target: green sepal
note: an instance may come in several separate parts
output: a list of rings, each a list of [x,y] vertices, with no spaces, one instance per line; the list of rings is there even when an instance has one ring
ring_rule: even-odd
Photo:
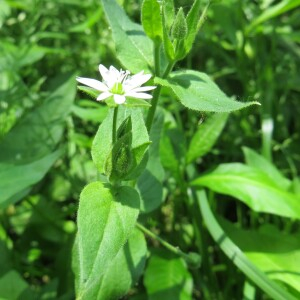
[[[109,178],[110,182],[121,180],[126,176],[131,169],[133,162],[133,158],[131,146],[132,142],[132,132],[127,132],[119,139],[116,142],[113,146],[112,150],[109,155],[106,161],[105,166],[105,173]]]
[[[148,148],[151,143],[150,141],[149,141],[133,149],[133,155],[134,161],[132,165],[132,167],[125,179],[126,180],[130,180],[135,179],[143,172],[146,167],[148,161],[148,157],[147,152]]]
[[[92,88],[84,86],[78,86],[77,89],[86,94],[94,99],[98,99],[97,98],[99,95],[99,91],[96,90]]]
[[[128,116],[128,117],[124,119],[124,120],[121,124],[117,130],[117,139],[119,139],[124,136],[124,135],[132,130],[132,124],[130,116]]]
[[[135,107],[147,108],[151,107],[151,104],[149,102],[142,99],[133,98],[129,97],[126,97],[126,103],[125,101],[124,106],[132,108]]]

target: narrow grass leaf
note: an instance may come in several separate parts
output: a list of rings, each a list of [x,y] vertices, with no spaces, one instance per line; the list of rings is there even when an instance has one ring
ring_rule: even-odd
[[[300,219],[300,202],[298,196],[281,189],[260,170],[250,167],[240,163],[230,163],[228,164],[221,164],[213,171],[196,179],[192,183],[192,185],[206,187],[218,193],[229,195],[243,202],[255,211],[260,212],[269,213],[285,217]]]
[[[197,201],[207,228],[214,240],[219,246],[222,250],[243,273],[254,283],[273,299],[276,300],[296,300],[296,298],[291,295],[278,285],[267,277],[264,273],[253,264],[249,260],[237,245],[233,243],[231,239],[227,235],[217,221],[210,208],[207,200],[205,192],[202,190],[197,192]]]

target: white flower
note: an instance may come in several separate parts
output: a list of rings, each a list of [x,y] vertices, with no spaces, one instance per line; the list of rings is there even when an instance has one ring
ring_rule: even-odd
[[[122,104],[126,102],[126,97],[130,97],[144,99],[151,99],[152,96],[144,92],[152,90],[156,88],[156,86],[149,86],[141,87],[141,85],[148,81],[151,77],[151,74],[144,74],[144,70],[135,75],[131,76],[129,71],[119,71],[114,67],[112,66],[108,69],[100,63],[99,70],[101,75],[103,79],[103,82],[94,79],[78,77],[75,79],[79,82],[83,84],[101,92],[97,98],[97,101],[101,101],[108,98],[112,95],[116,104]]]

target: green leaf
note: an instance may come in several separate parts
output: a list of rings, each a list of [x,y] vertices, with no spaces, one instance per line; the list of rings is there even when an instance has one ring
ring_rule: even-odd
[[[206,18],[206,17],[210,3],[210,1],[208,1],[208,3],[205,7],[202,13],[200,18],[199,19],[200,14],[201,2],[200,0],[195,0],[197,1],[194,1],[193,5],[188,14],[186,18],[187,25],[188,29],[188,33],[186,38],[184,42],[185,51],[185,55],[189,53],[192,48],[194,42],[198,32],[203,24]]]
[[[260,104],[257,102],[250,102],[244,103],[233,100],[226,96],[219,88],[209,77],[207,74],[190,70],[182,71],[173,72],[167,80],[159,78],[155,78],[155,83],[161,84],[161,85],[170,89],[185,107],[198,111],[221,112],[230,112],[244,108],[256,104]]]
[[[227,121],[228,114],[215,114],[209,117],[209,119],[200,125],[196,133],[194,134],[189,146],[187,154],[187,162],[190,163],[209,152],[216,142],[222,131]]]
[[[99,182],[93,182],[84,188],[81,194],[80,198],[77,221],[78,229],[76,240],[73,251],[73,268],[76,280],[76,289],[77,299],[101,299],[98,294],[100,289],[103,276],[109,269],[113,261],[123,247],[133,230],[138,216],[140,203],[139,196],[135,190],[127,186],[114,189]]]
[[[108,158],[111,151],[112,143],[112,139],[113,117],[113,109],[110,109],[107,115],[107,116],[101,124],[97,132],[93,141],[92,148],[91,152],[93,161],[95,164],[100,173],[105,173],[106,167],[105,162],[106,164],[107,158]]]
[[[128,241],[122,249],[113,260],[109,268],[105,274],[104,274],[99,293],[98,298],[101,299],[111,300],[118,299],[127,293],[131,287],[135,284],[139,277],[141,276],[144,269],[147,255],[147,245],[143,234],[139,230],[135,230],[128,240]]]
[[[298,7],[299,5],[300,7],[300,0],[284,0],[282,1],[281,1],[277,4],[266,9],[257,17],[253,20],[249,26],[248,25],[247,31],[250,31],[260,24],[278,16],[288,11]]]
[[[238,163],[232,163],[230,164],[220,164],[215,170],[208,174],[200,177],[193,181],[191,185],[198,186],[207,187],[212,190],[219,193],[229,195],[242,201],[255,211],[269,213],[281,216],[300,219],[300,204],[299,197],[280,188],[263,172],[257,169]]]
[[[42,179],[53,164],[58,158],[61,155],[62,151],[57,151],[31,163],[26,164],[22,165],[16,165],[10,164],[0,163],[0,191],[1,189],[0,198],[0,208],[5,208],[14,203],[24,196],[22,193],[19,197],[13,197],[25,189],[32,186],[38,182]]]
[[[19,273],[14,270],[11,270],[0,278],[0,298],[4,300],[13,300],[24,299],[22,295],[29,287],[25,280],[23,279]]]
[[[167,24],[168,20],[168,13],[166,12],[169,6],[165,5],[163,7],[162,19],[163,23],[163,43],[164,49],[166,56],[169,60],[170,61],[174,61],[175,57],[175,50],[173,44],[169,35],[169,29]],[[173,24],[173,20],[172,18],[172,22]]]
[[[146,36],[141,26],[131,21],[120,6],[119,6],[115,0],[102,0],[103,6],[110,25],[112,29],[113,36],[116,47],[116,53],[119,59],[124,66],[133,73],[137,73],[142,70],[149,72],[153,65],[153,49],[151,40]]]
[[[65,120],[71,110],[76,90],[74,77],[69,75],[62,75],[57,78],[49,89],[53,91],[45,100],[42,104],[34,109],[23,117],[1,140],[0,145],[0,176],[1,180],[0,186],[1,190],[0,197],[0,206],[4,207],[21,199],[24,195],[30,191],[30,187],[42,179],[49,169],[61,154],[61,151],[54,152],[62,136],[64,130]],[[25,193],[21,192],[26,189]]]
[[[237,245],[232,242],[218,223],[209,206],[205,192],[203,190],[198,192],[197,193],[197,203],[200,208],[202,216],[206,224],[207,228],[214,240],[219,246],[223,251],[241,271],[274,300],[297,300],[282,288],[272,281],[261,271],[254,265],[248,259]]]
[[[253,150],[249,148],[245,147],[243,147],[244,157],[245,155],[246,164],[261,171],[267,175],[271,181],[272,180],[280,189],[287,190],[291,187],[291,181],[284,177],[280,171],[269,161],[261,155],[260,155]]]
[[[175,12],[174,1],[172,0],[164,0],[163,3],[164,24],[164,25],[166,29],[168,33],[169,29],[170,30],[175,18]]]
[[[76,116],[83,120],[88,121],[92,121],[97,123],[102,122],[105,118],[108,112],[108,108],[107,106],[103,106],[98,103],[95,102],[95,106],[93,108],[87,107],[89,106],[85,104],[87,103],[83,101],[82,104],[80,102],[79,105],[74,105],[72,108],[72,113]]]
[[[150,257],[146,271],[144,277],[144,284],[146,288],[149,300],[164,300],[169,299],[188,300],[192,299],[193,280],[191,274],[188,272],[186,264],[182,258],[174,257],[170,253],[166,251],[160,250],[158,253],[158,251]]]
[[[182,130],[177,127],[175,122],[175,127],[167,128],[163,131],[163,134],[161,142],[162,146],[161,147],[160,152],[162,163],[164,168],[171,171],[173,176],[178,180],[181,180],[181,166],[184,162],[184,159],[186,155],[186,143],[185,136]]]
[[[192,47],[193,44],[198,31],[197,25],[199,17],[201,5],[201,1],[199,0],[195,0],[197,1],[194,1],[193,5],[187,15],[186,19],[188,31],[188,33],[187,37],[185,41],[185,45],[187,49],[187,52],[189,52]]]
[[[142,4],[141,13],[141,18],[143,27],[145,32],[147,36],[153,40],[154,42],[161,41],[163,38],[163,33],[162,20],[160,10],[160,5],[157,0],[144,0]]]
[[[40,106],[38,106],[22,118],[8,134],[4,136],[0,143],[0,163],[25,164],[38,160],[54,151],[63,134],[65,122],[66,118],[70,112],[74,100],[76,89],[76,84],[74,76],[67,75],[63,75],[56,78],[54,82],[48,88],[53,91]]]
[[[267,274],[271,279],[280,280],[300,292],[300,273],[299,275],[300,263],[299,235],[294,235],[281,232],[275,227],[271,225],[263,225],[257,230],[244,230],[235,226],[229,222],[221,219],[220,225],[221,224],[229,238],[243,251],[250,261]]]
[[[146,168],[138,179],[137,186],[140,194],[141,200],[141,212],[148,213],[160,206],[163,201],[163,193],[162,182],[164,178],[165,174],[161,164],[160,156],[159,152],[161,135],[161,131],[163,126],[164,120],[163,112],[160,110],[158,110],[154,118],[154,122],[150,134],[151,144],[149,148],[149,157],[148,162]]]

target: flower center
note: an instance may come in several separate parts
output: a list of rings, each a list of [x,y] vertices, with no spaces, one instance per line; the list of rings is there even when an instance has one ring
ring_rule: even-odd
[[[122,95],[125,93],[123,87],[123,83],[126,82],[127,78],[130,73],[129,71],[123,71],[121,70],[119,75],[116,81],[111,89],[111,91],[113,94],[117,94]]]
[[[114,94],[120,94],[120,95],[124,94],[123,86],[121,82],[116,82],[112,88],[111,91]]]

